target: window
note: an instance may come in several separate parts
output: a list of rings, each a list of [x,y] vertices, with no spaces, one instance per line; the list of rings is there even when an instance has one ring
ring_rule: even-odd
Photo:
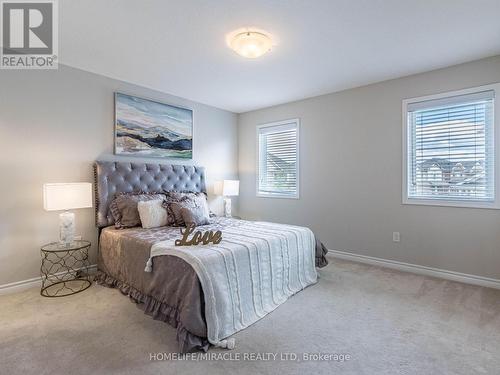
[[[299,162],[299,120],[295,119],[258,126],[257,130],[258,134],[258,167],[257,196],[267,197],[298,198],[299,194],[299,172],[298,168]]]
[[[497,199],[498,184],[495,179],[495,121],[494,117],[495,105],[495,93],[499,88],[498,84],[474,89],[422,98],[403,101],[405,145],[405,151],[403,195],[403,203],[407,203],[498,208]]]

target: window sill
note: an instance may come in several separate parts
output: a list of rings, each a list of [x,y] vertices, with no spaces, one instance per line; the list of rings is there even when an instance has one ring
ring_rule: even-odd
[[[464,208],[487,209],[500,209],[499,203],[495,202],[472,202],[464,201],[442,200],[423,199],[415,198],[405,198],[402,202],[403,205],[417,205],[432,206],[449,207]]]
[[[259,198],[269,198],[288,199],[293,199],[297,200],[299,199],[299,195],[288,195],[270,194],[258,193],[255,195]]]

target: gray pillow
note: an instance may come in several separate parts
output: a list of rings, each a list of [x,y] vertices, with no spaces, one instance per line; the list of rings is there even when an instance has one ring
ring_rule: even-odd
[[[195,226],[206,225],[210,223],[209,218],[206,214],[205,210],[201,207],[184,207],[180,209],[180,213],[184,222],[186,226],[190,224]]]
[[[168,225],[175,226],[185,226],[185,222],[182,215],[181,210],[183,208],[200,208],[201,211],[204,217],[209,218],[209,210],[206,195],[202,193],[175,193],[167,195],[167,201],[163,204],[166,206],[168,215]]]
[[[138,202],[141,201],[160,200],[165,201],[165,195],[157,193],[148,193],[135,192],[131,193],[122,193],[117,195],[112,202],[110,206],[110,210],[115,222],[115,228],[128,228],[138,226],[142,225],[141,224],[138,208]]]
[[[167,191],[169,192],[165,192],[167,199],[167,201],[172,202],[176,202],[181,201],[185,199],[189,199],[205,193],[195,192],[187,192]]]

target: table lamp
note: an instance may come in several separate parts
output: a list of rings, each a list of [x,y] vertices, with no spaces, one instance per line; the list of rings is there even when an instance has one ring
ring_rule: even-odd
[[[43,193],[44,209],[47,211],[65,211],[59,214],[59,235],[61,244],[67,246],[71,244],[74,240],[75,232],[75,213],[68,211],[73,209],[86,208],[92,207],[92,183],[48,183],[43,185]]]
[[[215,194],[218,195],[224,196],[224,217],[231,217],[231,200],[230,196],[239,196],[239,180],[222,180],[224,181],[219,181],[215,183]]]

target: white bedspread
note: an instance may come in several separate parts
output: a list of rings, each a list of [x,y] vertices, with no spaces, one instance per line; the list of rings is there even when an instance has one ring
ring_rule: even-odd
[[[223,339],[251,325],[272,311],[294,294],[317,281],[317,273],[315,267],[315,239],[311,230],[305,227],[277,224],[273,223],[245,221],[236,227],[222,229],[222,242],[217,245],[175,246],[173,240],[162,241],[152,245],[150,259],[145,271],[154,272],[154,257],[162,255],[173,255],[181,258],[191,265],[197,274],[203,289],[205,300],[205,312],[209,342],[216,345]]]

